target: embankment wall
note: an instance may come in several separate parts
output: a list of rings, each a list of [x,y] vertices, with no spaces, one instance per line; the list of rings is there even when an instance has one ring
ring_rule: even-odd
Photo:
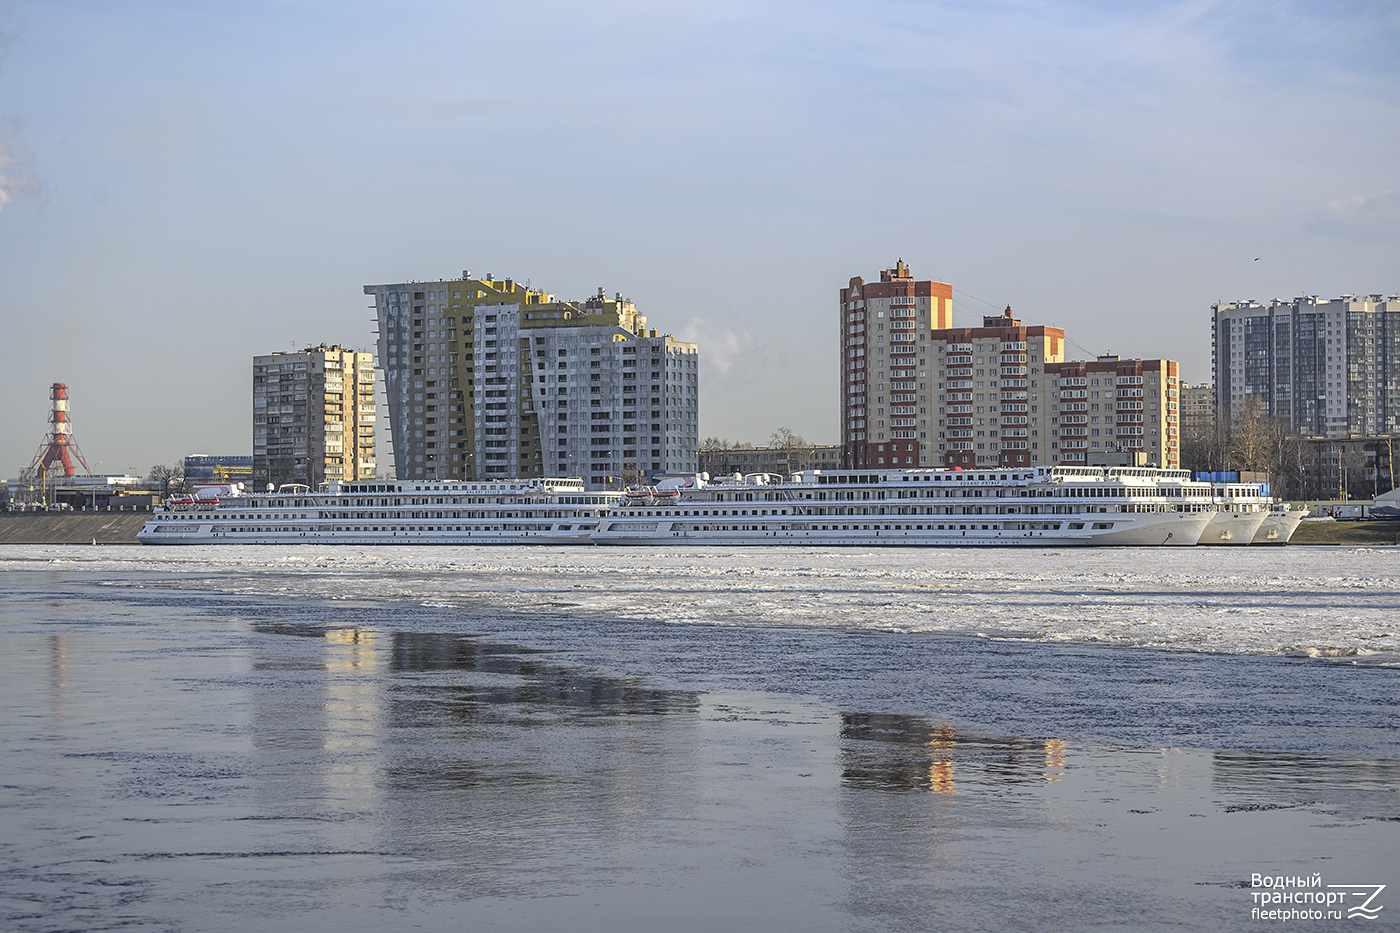
[[[9,512],[0,514],[0,544],[89,544],[95,541],[99,544],[137,544],[136,535],[149,516],[148,512]]]

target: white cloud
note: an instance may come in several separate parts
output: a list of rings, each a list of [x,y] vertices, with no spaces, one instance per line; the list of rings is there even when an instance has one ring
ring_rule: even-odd
[[[0,125],[0,213],[20,193],[38,193],[41,189],[37,179],[25,169],[32,159],[28,154],[18,152],[12,142],[18,138],[20,127],[18,119],[11,118],[6,125]],[[12,23],[0,23],[0,66],[3,66],[9,46],[22,27]]]
[[[701,368],[712,370],[723,376],[728,376],[737,364],[753,352],[755,345],[753,337],[747,330],[731,328],[713,319],[697,317],[687,320],[677,333],[678,339],[698,344]]]
[[[0,213],[10,203],[17,194],[24,193],[37,194],[42,190],[37,178],[26,169],[32,158],[16,152],[9,140],[17,134],[16,130],[0,130]]]
[[[1318,232],[1364,237],[1400,237],[1400,193],[1389,188],[1376,193],[1349,198],[1330,200],[1325,207],[1315,212],[1308,219],[1308,229]]]

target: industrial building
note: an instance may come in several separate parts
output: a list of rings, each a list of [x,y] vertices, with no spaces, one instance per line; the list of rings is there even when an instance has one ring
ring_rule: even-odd
[[[183,459],[183,476],[186,487],[201,484],[252,483],[254,470],[254,458],[246,455],[234,455],[214,456],[203,454],[190,454]]]
[[[379,364],[384,375],[396,474],[401,479],[496,479],[559,476],[580,477],[593,488],[639,481],[658,474],[692,472],[698,468],[698,348],[647,328],[647,320],[620,294],[608,299],[603,290],[583,301],[563,301],[509,279],[475,278],[465,271],[460,279],[364,286],[374,303],[379,332]]]
[[[375,378],[372,354],[322,344],[296,352],[280,352],[253,358],[253,481],[258,484],[300,483],[314,488],[330,480],[352,481],[375,478]]]

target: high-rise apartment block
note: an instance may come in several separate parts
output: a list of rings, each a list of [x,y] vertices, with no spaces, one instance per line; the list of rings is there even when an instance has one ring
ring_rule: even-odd
[[[319,345],[294,353],[277,353],[253,358],[253,477],[255,482],[300,483],[313,487],[330,480],[352,481],[375,478],[374,424],[376,415],[374,395],[375,379],[372,354],[345,350],[338,346]]]
[[[1008,308],[1001,316],[985,316],[981,327],[948,328],[931,336],[937,374],[940,465],[961,468],[1024,467],[1052,460],[1047,440],[1049,380],[1045,365],[1063,359],[1064,331],[1055,327],[1023,325]]]
[[[1180,418],[1180,427],[1183,435],[1200,437],[1212,435],[1216,425],[1215,410],[1215,394],[1213,386],[1208,384],[1188,384],[1182,381],[1179,386]]]
[[[855,277],[841,292],[843,465],[853,469],[889,467],[1018,468],[1047,463],[1146,462],[1175,467],[1179,462],[1176,362],[1164,360],[1121,360],[1116,356],[1081,362],[1064,362],[1065,333],[1061,328],[1023,324],[1011,312],[983,317],[981,327],[952,327],[952,288],[944,283],[915,281],[902,260],[872,284]]]
[[[1400,297],[1375,294],[1364,297],[1346,296],[1326,301],[1312,296],[1262,305],[1252,300],[1212,305],[1212,352],[1217,417],[1226,424],[1240,415],[1247,403],[1263,414],[1284,419],[1297,433],[1314,436],[1390,435],[1400,433]]]
[[[933,333],[947,327],[951,317],[952,286],[934,281],[915,281],[907,265],[900,259],[894,268],[881,271],[879,282],[866,283],[859,277],[850,278],[848,286],[840,290],[842,373],[842,466],[853,470],[882,466],[916,467],[929,461],[928,431],[919,429],[921,405],[926,423],[929,402],[930,340]]]
[[[397,476],[401,479],[494,479],[577,475],[594,487],[666,473],[695,472],[698,447],[698,347],[649,329],[631,301],[602,292],[583,301],[563,301],[509,279],[475,278],[464,272],[461,279],[365,286],[365,293],[374,297]]]
[[[1091,361],[1066,361],[1047,364],[1050,447],[1049,463],[1149,463],[1172,468],[1180,465],[1179,378],[1177,362],[1169,360],[1123,360],[1116,356],[1101,356]]]

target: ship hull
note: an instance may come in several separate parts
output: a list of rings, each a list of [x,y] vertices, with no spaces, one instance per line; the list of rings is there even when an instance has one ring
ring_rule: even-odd
[[[1257,533],[1269,514],[1266,510],[1255,511],[1234,511],[1222,510],[1217,513],[1205,530],[1198,543],[1202,545],[1247,545],[1253,542]]]
[[[179,528],[162,527],[149,523],[137,535],[138,542],[148,545],[283,545],[310,544],[347,545],[517,545],[587,545],[591,543],[588,531],[563,531],[555,529],[519,530],[504,532],[482,529],[445,532],[410,528],[377,532],[360,532],[325,529],[300,530],[279,532],[215,531],[212,523]]]
[[[813,523],[750,522],[748,527],[705,526],[692,521],[660,519],[643,521],[624,518],[601,522],[591,541],[601,545],[671,545],[745,547],[798,546],[823,547],[1087,547],[1194,546],[1212,518],[1213,512],[1166,513],[1111,513],[1076,516],[1074,521],[1045,522],[992,520],[915,524],[905,522]]]
[[[1278,545],[1287,544],[1307,513],[1306,509],[1290,510],[1285,511],[1277,510],[1270,511],[1252,539],[1252,543]]]

